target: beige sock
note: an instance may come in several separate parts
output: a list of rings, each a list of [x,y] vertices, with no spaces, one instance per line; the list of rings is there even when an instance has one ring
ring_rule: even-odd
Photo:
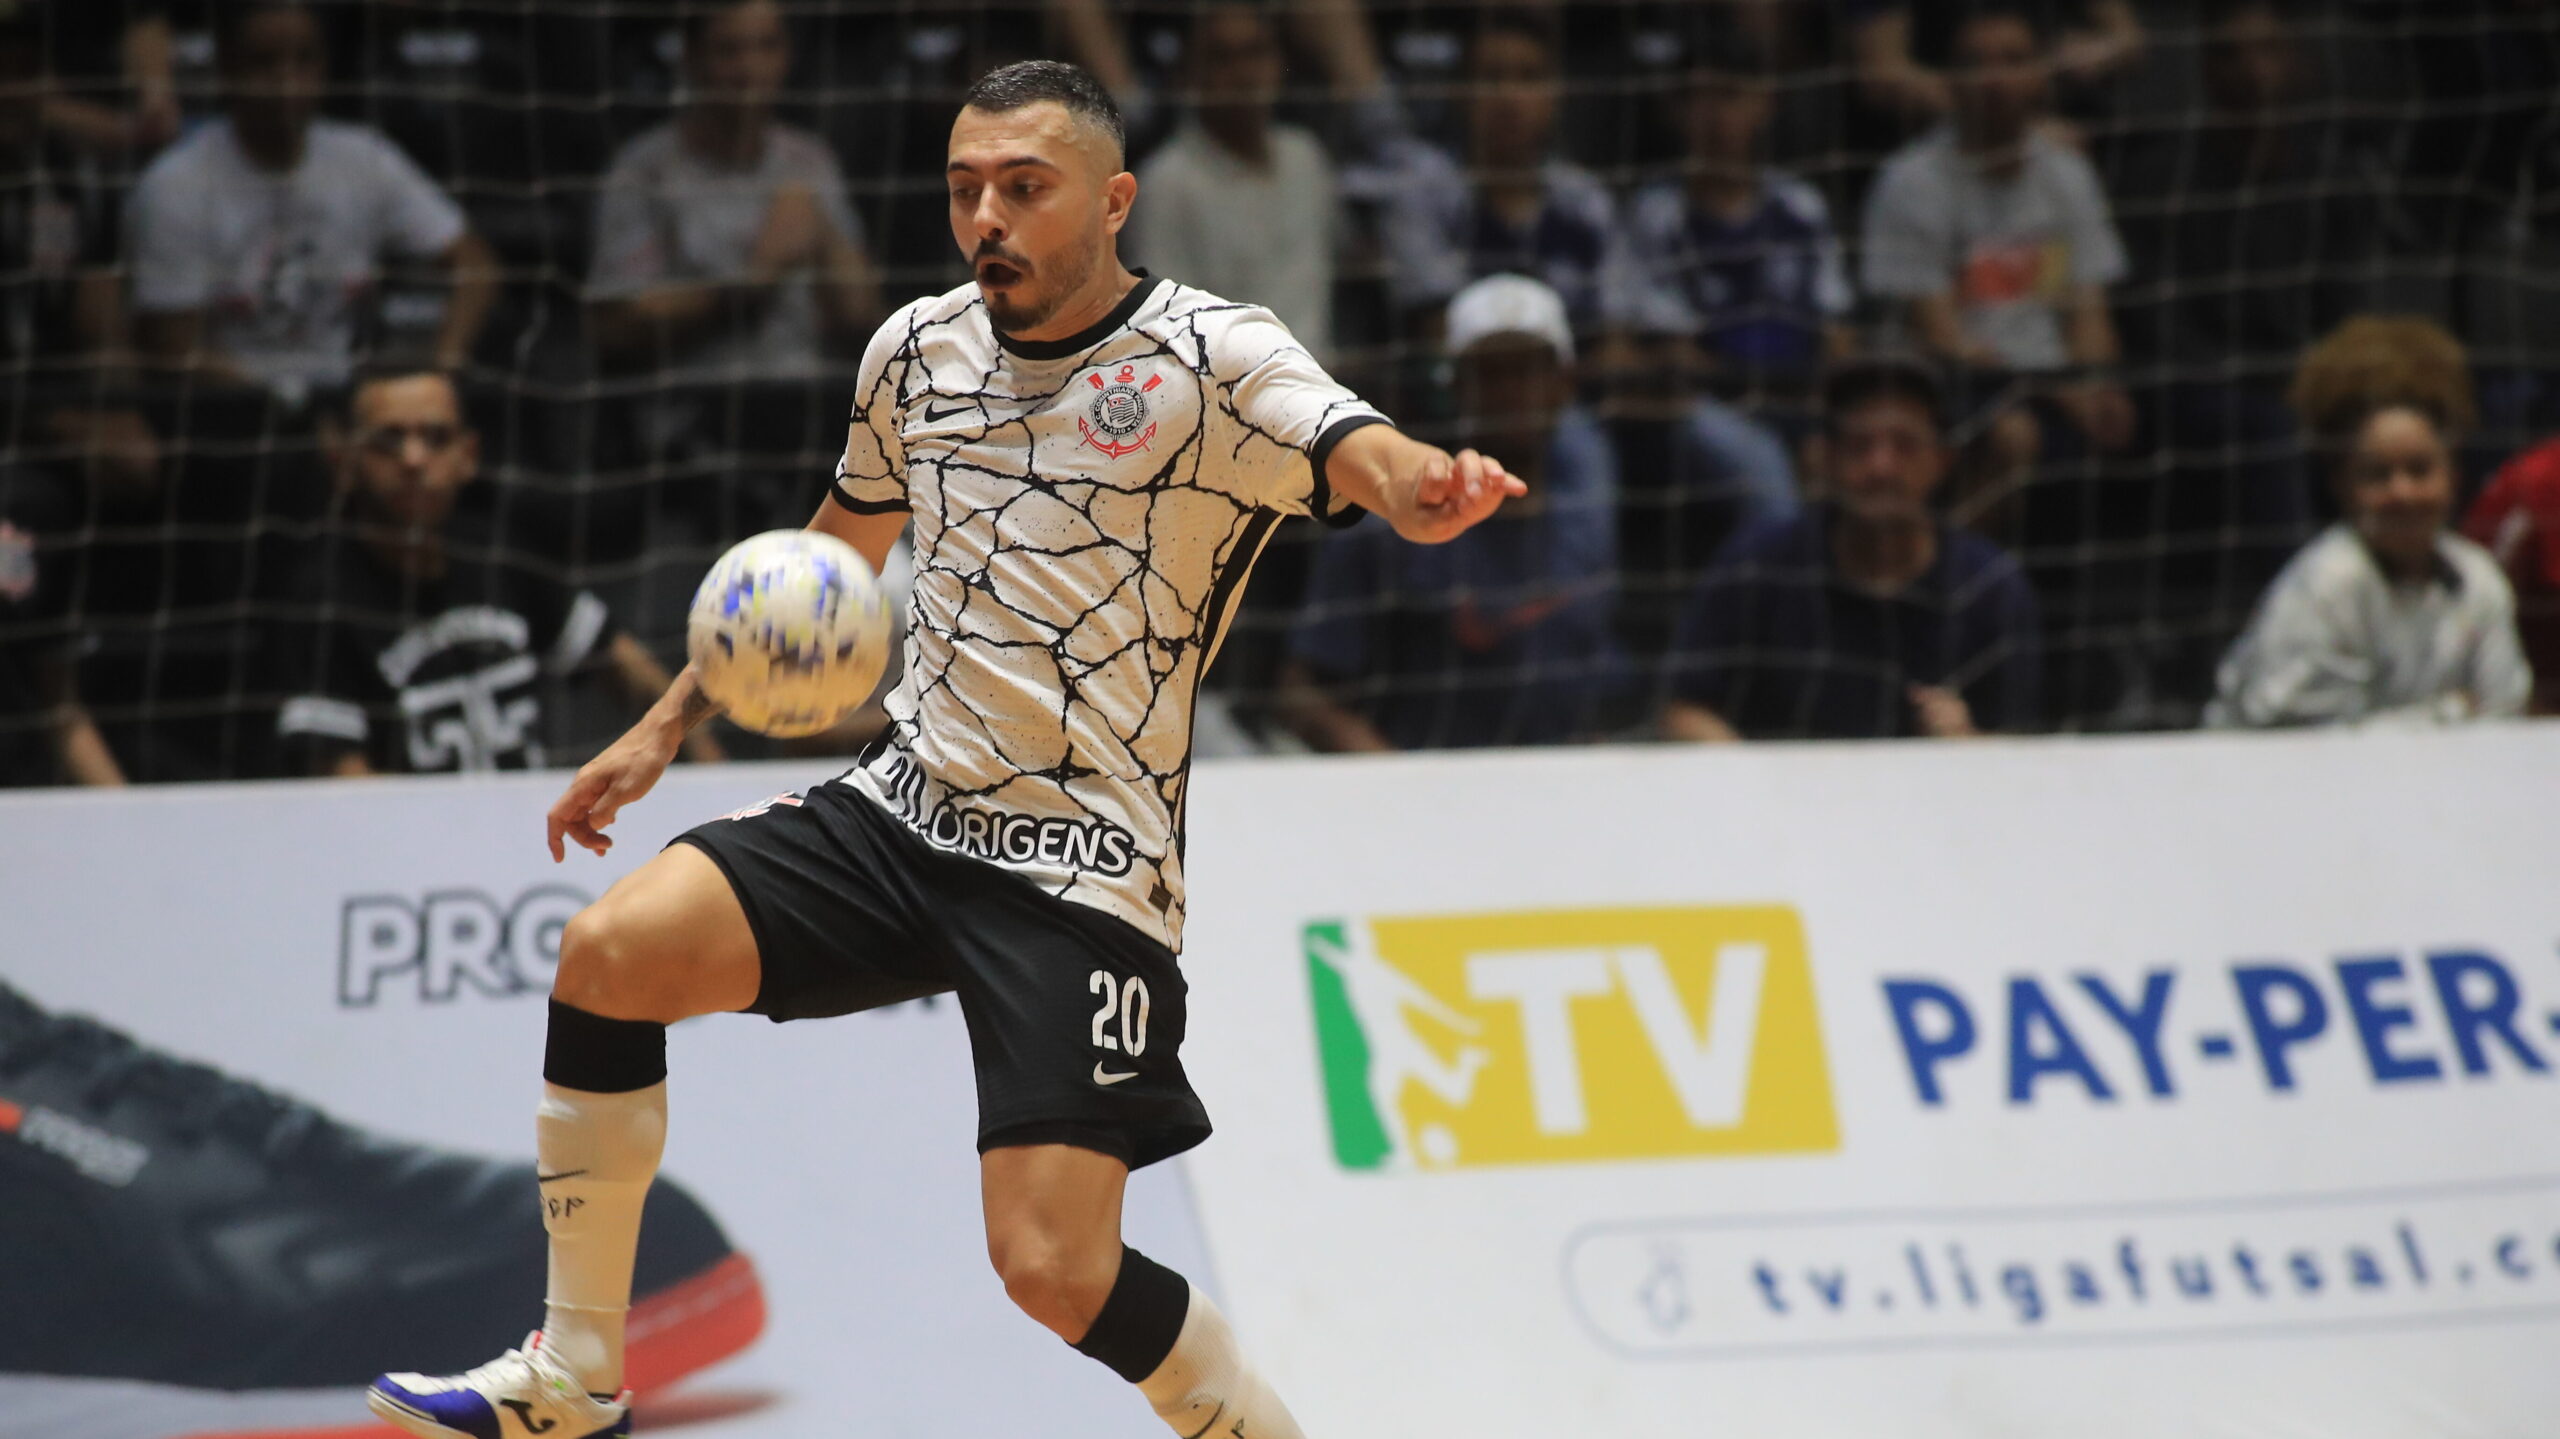
[[[544,1346],[591,1393],[610,1396],[622,1389],[624,1335],[644,1199],[662,1156],[666,1125],[666,1087],[663,1081],[642,1090],[608,1094],[568,1089],[546,1083],[537,1118],[537,1167],[550,1243]]]

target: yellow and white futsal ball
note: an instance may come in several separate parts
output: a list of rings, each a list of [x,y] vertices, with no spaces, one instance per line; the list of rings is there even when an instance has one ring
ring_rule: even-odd
[[[736,724],[781,739],[827,730],[862,705],[876,688],[889,654],[890,622],[885,593],[872,569],[852,547],[826,533],[780,529],[743,540],[715,562],[697,590],[688,621],[688,652],[703,690]]]

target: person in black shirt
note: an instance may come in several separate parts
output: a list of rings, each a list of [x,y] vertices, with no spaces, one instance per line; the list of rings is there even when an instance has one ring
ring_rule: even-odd
[[[274,646],[286,674],[276,728],[290,769],[331,775],[534,768],[546,763],[541,709],[545,678],[571,674],[598,660],[637,707],[664,691],[670,675],[632,636],[613,627],[603,602],[506,553],[476,522],[457,514],[456,500],[478,474],[479,447],[451,378],[435,370],[381,370],[360,378],[349,399],[346,431],[338,445],[336,522],[315,549],[295,594],[296,627]],[[697,761],[720,759],[716,744],[699,735],[686,748]]]
[[[73,542],[82,521],[84,482],[112,495],[146,488],[156,480],[161,457],[153,428],[107,385],[115,325],[114,216],[91,164],[48,138],[43,124],[48,83],[43,29],[36,17],[0,11],[0,374],[7,388],[0,402],[0,783],[122,783],[125,777],[76,693],[73,663],[82,554]]]

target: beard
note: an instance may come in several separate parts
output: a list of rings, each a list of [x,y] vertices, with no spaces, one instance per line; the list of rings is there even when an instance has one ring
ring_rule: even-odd
[[[1023,277],[1001,294],[980,284],[982,300],[996,329],[1015,335],[1046,324],[1069,298],[1080,292],[1090,279],[1098,262],[1099,246],[1052,255],[1039,269],[1025,269],[1021,260],[982,246],[979,261],[1001,259]]]

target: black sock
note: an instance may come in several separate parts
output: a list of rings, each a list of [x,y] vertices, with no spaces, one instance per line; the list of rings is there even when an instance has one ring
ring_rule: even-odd
[[[605,1018],[553,999],[550,1004],[543,1078],[558,1087],[596,1093],[625,1093],[647,1088],[666,1079],[665,1025],[648,1022]]]
[[[1119,1273],[1103,1307],[1086,1334],[1074,1347],[1135,1385],[1153,1374],[1171,1353],[1188,1313],[1191,1285],[1181,1276],[1125,1244]]]

